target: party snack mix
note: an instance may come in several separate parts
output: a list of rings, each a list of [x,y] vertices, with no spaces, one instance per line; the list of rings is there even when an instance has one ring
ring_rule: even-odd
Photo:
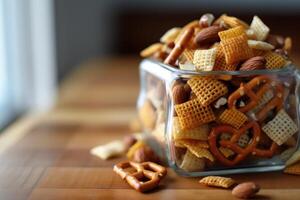
[[[166,99],[161,98],[166,95],[164,82],[149,76],[146,81],[149,88],[157,91],[156,96],[147,99],[140,108],[140,119],[147,131],[152,132],[163,124],[166,128],[167,116],[172,118],[170,121],[172,134],[170,138],[172,149],[176,155],[176,165],[183,170],[188,172],[201,171],[223,167],[234,167],[245,163],[263,159],[270,159],[281,154],[289,148],[294,148],[297,140],[298,124],[295,113],[291,111],[292,104],[289,96],[295,88],[295,81],[284,79],[275,73],[268,75],[267,73],[258,75],[261,70],[279,71],[289,66],[290,62],[289,55],[291,48],[291,38],[275,35],[272,31],[258,16],[254,16],[252,22],[248,24],[240,19],[225,14],[216,19],[212,14],[205,14],[198,20],[193,21],[181,28],[176,27],[169,30],[160,38],[160,42],[152,45],[141,52],[142,57],[154,59],[170,67],[176,68],[187,71],[198,72],[188,77],[179,78],[173,83],[170,92],[172,109],[171,116],[166,115]],[[229,187],[235,182],[230,179],[222,179],[218,177],[209,177],[200,181],[204,184],[222,187]],[[160,121],[157,116],[164,116]],[[257,73],[246,74],[249,72]]]

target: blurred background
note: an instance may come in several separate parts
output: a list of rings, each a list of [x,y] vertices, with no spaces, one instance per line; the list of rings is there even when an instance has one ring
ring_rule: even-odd
[[[0,128],[2,128],[17,117],[28,111],[42,111],[47,110],[55,104],[57,89],[63,80],[82,63],[94,58],[103,59],[108,57],[112,58],[119,57],[133,57],[138,60],[139,51],[148,45],[157,41],[165,31],[175,26],[182,26],[194,19],[199,19],[201,15],[208,12],[213,13],[217,16],[223,13],[236,16],[250,23],[253,15],[259,15],[270,28],[272,33],[280,34],[293,37],[293,51],[296,58],[300,47],[299,28],[300,12],[300,0],[242,0],[215,0],[211,1],[197,0],[153,0],[149,1],[133,0],[0,0]]]

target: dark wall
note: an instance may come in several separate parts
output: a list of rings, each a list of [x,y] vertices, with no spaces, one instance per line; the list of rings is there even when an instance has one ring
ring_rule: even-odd
[[[91,57],[111,55],[128,54],[133,54],[138,55],[138,52],[146,46],[158,40],[163,33],[170,28],[176,26],[181,26],[190,21],[198,18],[204,13],[211,12],[217,15],[224,13],[231,15],[236,15],[250,23],[252,18],[255,14],[259,15],[270,28],[273,33],[288,35],[294,38],[296,49],[298,51],[297,46],[300,46],[297,36],[300,17],[300,1],[296,0],[268,0],[264,1],[258,0],[215,0],[211,1],[199,0],[153,0],[149,1],[137,0],[55,0],[57,49],[58,66],[59,78],[63,76],[81,62]]]

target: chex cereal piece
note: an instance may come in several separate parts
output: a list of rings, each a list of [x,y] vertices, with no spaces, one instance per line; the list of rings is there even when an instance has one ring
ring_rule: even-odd
[[[300,162],[297,162],[297,163],[290,166],[284,169],[284,173],[296,175],[300,175]]]
[[[246,34],[242,34],[242,35],[221,41],[221,45],[223,49],[223,51],[225,55],[225,59],[227,64],[234,64],[247,59],[253,57],[253,53],[251,48],[248,45],[247,38]]]
[[[181,139],[183,140],[178,140],[176,141],[184,146],[189,149],[192,148],[209,148],[208,142],[207,141],[197,140],[185,139]]]
[[[237,27],[223,31],[219,32],[218,34],[221,40],[222,41],[236,37],[241,35],[246,34],[245,31],[245,29],[241,26],[239,26]]]
[[[184,103],[175,105],[175,110],[177,114],[179,119],[180,125],[184,130],[189,129],[196,128],[203,124],[210,122],[215,120],[215,117],[214,113],[209,105],[205,106],[201,105],[201,103],[198,99],[194,99]]]
[[[204,159],[200,158],[197,157],[188,150],[187,150],[183,158],[183,160],[180,166],[183,170],[190,171],[202,171],[205,167],[205,163]]]
[[[254,40],[248,40],[248,44],[250,48],[259,50],[268,51],[273,50],[275,47],[272,45],[266,42]]]
[[[202,105],[206,106],[212,103],[212,102],[216,100],[220,97],[226,94],[228,91],[227,87],[221,82],[215,79],[208,77],[196,77],[189,79],[187,83],[188,83],[192,90],[196,95]]]
[[[256,113],[262,109],[274,96],[274,94],[272,90],[268,90],[261,98],[258,103],[257,106],[253,108],[254,109],[248,112],[252,112]]]
[[[239,139],[237,143],[240,147],[245,147],[249,144],[250,138],[248,135],[249,134],[243,134]]]
[[[212,70],[215,63],[216,53],[216,48],[211,48],[213,49],[203,50],[196,50],[194,54],[193,63],[198,71],[210,71]]]
[[[186,61],[193,62],[193,61],[195,50],[191,49],[185,49],[182,54],[182,56]]]
[[[190,152],[194,154],[196,157],[201,158],[205,158],[211,161],[212,162],[216,161],[215,160],[214,156],[211,153],[207,148],[202,148],[198,146],[188,145],[190,146],[186,146]]]
[[[194,64],[191,62],[186,62],[184,63],[179,63],[179,68],[182,70],[196,71]]]
[[[286,162],[286,166],[290,166],[296,163],[296,162],[300,162],[300,150],[297,150],[297,151],[293,153],[293,154]]]
[[[276,53],[270,52],[269,52],[265,55],[266,63],[266,68],[269,69],[279,69],[285,66],[286,62],[286,61],[283,56],[280,55]]]
[[[247,120],[248,119],[246,115],[238,110],[233,108],[234,109],[227,109],[220,115],[219,119],[221,123],[227,124],[231,125],[237,129],[239,129]]]
[[[180,125],[178,117],[174,117],[173,120],[173,136],[174,140],[188,139],[201,140],[205,141],[208,140],[209,128],[210,127],[206,124],[205,124],[193,129],[183,130]]]
[[[220,146],[222,147],[219,147],[219,151],[227,158],[235,154],[231,149],[224,147]]]
[[[218,71],[235,71],[237,67],[237,65],[235,64],[230,64],[232,65],[227,64],[225,58],[225,53],[224,55],[223,50],[221,46],[222,45],[218,45],[217,50],[215,62],[213,69],[213,70]]]
[[[91,154],[96,156],[104,160],[106,160],[112,157],[118,156],[124,153],[126,149],[126,147],[123,141],[117,140],[115,141],[113,141],[104,145],[102,145],[92,148],[90,151]]]
[[[226,24],[233,28],[236,27],[241,26],[245,29],[248,29],[249,27],[249,25],[243,21],[235,17],[224,15],[221,16],[221,17],[225,24]]]
[[[277,113],[277,114],[273,120],[269,121],[266,125],[262,127],[262,130],[275,142],[279,145],[281,145],[288,140],[288,138],[292,136],[294,133],[298,131],[298,128],[296,124],[295,123],[286,112],[282,109]]]
[[[236,183],[235,182],[232,178],[223,177],[219,176],[208,176],[204,178],[202,178],[199,182],[199,183],[209,186],[219,187],[224,188],[228,188],[232,186],[232,185]]]
[[[261,40],[262,41],[266,39],[268,35],[270,30],[262,21],[258,16],[254,16],[252,22],[250,26],[250,30],[251,28],[255,33],[257,40]]]

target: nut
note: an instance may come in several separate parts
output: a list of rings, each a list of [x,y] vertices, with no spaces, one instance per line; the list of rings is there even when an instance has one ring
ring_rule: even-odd
[[[151,148],[147,146],[144,146],[140,148],[135,151],[133,155],[133,161],[138,162],[140,163],[149,161],[154,162],[158,162],[159,159],[158,158]]]
[[[288,38],[285,38],[284,45],[283,49],[287,51],[288,52],[290,52],[292,48],[292,39],[290,37],[286,37]]]
[[[180,104],[186,102],[189,98],[190,95],[187,88],[184,84],[178,84],[173,87],[173,99],[175,104]]]
[[[211,26],[211,25],[215,18],[213,14],[208,13],[203,15],[202,15],[199,21],[199,24],[201,28],[205,28]]]
[[[284,38],[282,36],[269,34],[266,40],[266,42],[270,43],[271,44],[276,48],[283,48],[284,44]]]
[[[253,197],[255,194],[259,192],[260,188],[258,185],[253,182],[247,182],[237,185],[232,191],[232,195],[238,198],[242,198],[245,199]]]
[[[241,66],[240,70],[245,71],[254,70],[263,69],[265,68],[266,60],[264,57],[260,56],[255,56],[257,57],[253,57],[244,62]]]
[[[216,42],[218,42],[220,39],[218,35],[218,32],[223,31],[224,29],[223,27],[217,26],[212,26],[205,28],[198,33],[197,34],[195,37],[194,42],[199,46],[201,46],[209,44]]]
[[[128,149],[136,143],[137,141],[136,137],[133,136],[135,135],[128,135],[124,137],[123,141],[126,149]]]

